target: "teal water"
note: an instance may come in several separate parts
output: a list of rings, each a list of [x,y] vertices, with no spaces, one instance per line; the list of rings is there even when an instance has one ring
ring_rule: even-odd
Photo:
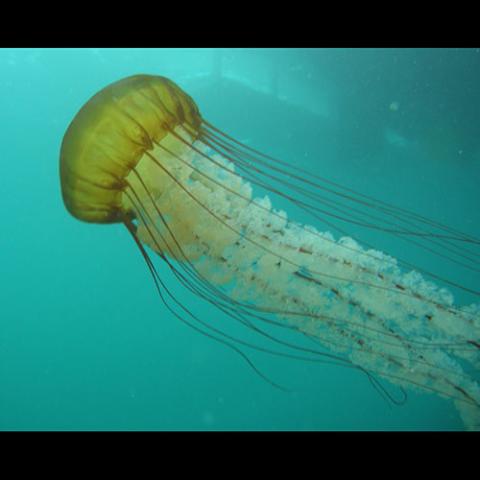
[[[193,96],[206,119],[248,145],[316,172],[356,190],[415,211],[473,235],[480,236],[479,182],[480,178],[480,50],[220,49],[1,49],[0,54],[0,137],[3,148],[1,189],[4,218],[0,238],[1,281],[0,348],[0,429],[5,430],[433,430],[463,429],[452,403],[432,395],[409,392],[407,404],[398,407],[386,401],[360,373],[329,365],[313,365],[251,352],[250,358],[270,378],[291,390],[279,391],[257,376],[237,354],[182,325],[160,302],[144,262],[122,225],[99,226],[79,222],[67,214],[61,199],[58,168],[60,146],[64,132],[79,108],[99,89],[123,77],[142,72],[167,76]],[[428,258],[379,233],[366,233],[365,239],[396,256],[401,254],[454,280],[478,288],[478,273]],[[191,297],[163,268],[158,269],[174,293],[184,304],[221,325],[222,314]],[[454,292],[460,304],[479,300],[462,292]],[[385,384],[394,396],[398,390]]]

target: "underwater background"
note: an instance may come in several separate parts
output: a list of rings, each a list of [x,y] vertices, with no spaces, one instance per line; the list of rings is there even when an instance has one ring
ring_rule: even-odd
[[[78,222],[66,212],[61,198],[58,165],[60,145],[67,126],[82,105],[101,88],[124,77],[141,73],[168,76],[195,99],[204,117],[219,128],[248,145],[371,196],[414,211],[478,237],[480,233],[480,49],[0,49],[0,139],[3,146],[1,188],[4,217],[0,238],[0,430],[459,430],[464,428],[452,403],[437,396],[408,391],[408,401],[401,407],[386,401],[361,373],[331,365],[309,364],[254,352],[248,354],[262,373],[291,391],[280,391],[258,377],[238,355],[181,324],[161,303],[140,253],[123,225],[95,225]],[[479,274],[426,258],[379,232],[369,232],[364,238],[392,256],[403,255],[448,278],[478,288]],[[221,325],[223,314],[185,292],[166,271],[159,269],[170,289],[185,305]],[[454,291],[458,304],[472,303],[476,298]],[[394,397],[398,389],[383,381]],[[290,214],[293,220],[313,222]]]

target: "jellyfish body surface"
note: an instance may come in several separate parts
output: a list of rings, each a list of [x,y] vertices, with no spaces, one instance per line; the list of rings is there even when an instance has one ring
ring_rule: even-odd
[[[450,291],[430,280],[427,273],[407,268],[394,258],[345,236],[337,239],[330,233],[290,220],[285,212],[272,207],[271,196],[278,196],[317,219],[327,216],[321,193],[327,190],[356,208],[340,210],[339,204],[330,204],[336,215],[356,212],[359,208],[368,210],[373,218],[382,218],[384,230],[433,242],[436,246],[470,259],[475,255],[466,248],[480,244],[477,239],[423,217],[347,189],[241,144],[203,119],[193,99],[172,82],[160,76],[136,75],[119,81],[100,91],[83,106],[68,128],[61,147],[60,171],[63,200],[68,211],[79,220],[96,223],[124,223],[141,251],[165,305],[183,322],[236,350],[260,373],[241,349],[254,348],[277,355],[280,347],[292,358],[325,361],[360,370],[372,381],[381,378],[407,391],[411,389],[435,394],[454,402],[467,428],[477,428],[480,421],[480,389],[477,380],[480,352],[480,307],[476,304],[457,306]],[[213,325],[175,300],[157,271],[147,250],[155,252],[184,287],[218,308],[223,320],[230,319],[262,337],[270,346],[259,346],[223,332],[221,324]],[[311,348],[279,338],[271,329],[313,340]],[[257,199],[252,191],[257,186],[272,194]]]

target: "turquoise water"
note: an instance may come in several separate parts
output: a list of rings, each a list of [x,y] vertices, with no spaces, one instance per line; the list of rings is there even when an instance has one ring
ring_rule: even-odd
[[[267,376],[291,391],[280,391],[258,377],[237,354],[187,328],[168,312],[158,297],[143,259],[123,226],[86,225],[69,216],[62,203],[58,171],[59,151],[64,131],[80,107],[99,89],[125,76],[140,73],[166,75],[193,96],[206,119],[248,145],[311,170],[364,193],[421,213],[473,235],[480,235],[479,183],[480,177],[480,52],[476,50],[399,50],[105,49],[0,49],[2,173],[3,228],[0,237],[1,280],[0,355],[0,429],[5,430],[206,430],[462,430],[462,423],[451,402],[432,395],[409,392],[407,404],[398,407],[384,400],[361,373],[329,365],[316,365],[254,353],[248,355]],[[394,255],[403,255],[454,280],[478,288],[478,274],[423,255],[379,233],[367,232],[365,239]],[[161,265],[158,270],[176,296],[190,308],[221,325],[223,315],[185,292]],[[479,302],[474,296],[455,291],[459,303]],[[386,387],[395,396],[399,390],[385,382]]]

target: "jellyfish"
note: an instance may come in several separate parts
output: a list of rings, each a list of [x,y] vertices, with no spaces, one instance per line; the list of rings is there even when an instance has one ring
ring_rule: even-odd
[[[315,220],[333,226],[332,219],[340,219],[407,239],[445,258],[453,258],[476,269],[479,239],[420,215],[360,193],[247,146],[204,119],[193,99],[168,78],[150,75],[134,75],[116,82],[99,91],[77,113],[64,135],[60,155],[61,190],[66,210],[80,221],[103,224],[123,223],[143,256],[164,306],[178,319],[203,334],[235,350],[265,380],[282,389],[253,363],[246,351],[252,349],[299,360],[330,363],[364,373],[380,393],[397,403],[403,401],[388,391],[384,382],[399,389],[403,399],[410,389],[434,394],[454,402],[467,428],[476,429],[480,422],[480,388],[477,380],[480,355],[480,305],[456,305],[450,287],[459,287],[478,297],[479,292],[387,254],[356,240],[339,227],[335,233],[290,219],[286,211],[271,204],[274,197]],[[156,259],[193,295],[217,308],[220,320],[215,323],[184,305],[172,292],[156,268]],[[262,343],[225,331],[222,322],[234,322]],[[267,193],[256,197],[255,189]]]

